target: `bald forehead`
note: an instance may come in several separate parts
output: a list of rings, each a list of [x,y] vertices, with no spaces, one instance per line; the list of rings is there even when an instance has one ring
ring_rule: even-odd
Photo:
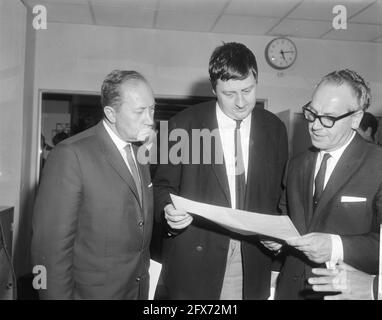
[[[318,94],[324,94],[329,95],[333,97],[336,97],[343,100],[350,101],[354,102],[353,105],[357,106],[357,98],[356,94],[352,88],[351,86],[346,83],[343,83],[339,85],[336,83],[328,81],[321,83],[315,90],[313,94],[313,97],[317,95]]]
[[[131,79],[124,81],[121,85],[121,89],[124,90],[133,90],[138,88],[143,89],[144,89],[151,92],[152,93],[153,91],[151,87],[148,83],[147,81],[139,79]]]
[[[314,110],[321,113],[332,114],[339,114],[358,109],[358,105],[357,98],[354,94],[353,90],[349,85],[345,84],[338,85],[334,83],[328,82],[324,82],[317,87],[313,95],[312,102],[312,106]]]
[[[145,81],[139,80],[133,79],[135,80],[129,80],[125,82],[121,85],[120,92],[120,96],[122,101],[127,102],[132,105],[141,105],[150,106],[154,104],[154,97],[153,92],[149,84]]]

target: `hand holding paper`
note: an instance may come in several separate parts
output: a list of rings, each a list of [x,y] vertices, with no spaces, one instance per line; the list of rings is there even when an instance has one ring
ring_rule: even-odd
[[[332,243],[330,234],[322,233],[310,233],[295,239],[291,239],[287,240],[288,245],[292,246],[301,251],[312,261],[318,263],[324,263],[330,261],[331,257],[332,247]]]
[[[191,215],[187,213],[184,209],[175,209],[173,205],[172,204],[168,204],[164,209],[165,214],[165,218],[170,227],[174,229],[182,229],[187,227],[191,223],[193,219]]]
[[[275,241],[265,240],[260,240],[260,241],[264,246],[265,247],[269,250],[277,252],[278,251],[281,249],[282,245],[281,243]]]
[[[190,200],[174,195],[170,194],[173,204],[177,210],[183,210],[202,217],[214,222],[229,230],[245,235],[252,235],[259,234],[282,240],[286,240],[292,238],[299,237],[299,234],[288,216],[262,214],[233,209],[225,207],[211,205]]]

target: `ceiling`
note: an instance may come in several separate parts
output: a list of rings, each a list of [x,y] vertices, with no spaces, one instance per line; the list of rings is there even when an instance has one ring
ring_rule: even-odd
[[[249,35],[286,36],[291,37],[349,41],[382,42],[382,0],[20,0],[29,7],[39,4],[46,5],[48,22],[110,26],[203,32],[239,34]],[[332,21],[335,16],[332,12],[334,5],[344,5],[347,13],[347,29],[335,30],[332,26]]]

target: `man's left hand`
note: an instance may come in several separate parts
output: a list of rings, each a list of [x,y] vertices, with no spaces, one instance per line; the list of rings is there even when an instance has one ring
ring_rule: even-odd
[[[372,300],[373,298],[372,291],[373,281],[375,281],[374,277],[350,266],[342,262],[340,262],[334,270],[317,268],[311,270],[313,273],[319,277],[312,277],[308,279],[308,282],[313,285],[313,290],[319,292],[341,292],[337,295],[329,295],[324,297],[325,300]]]
[[[298,238],[294,238],[287,241],[288,245],[292,246],[301,251],[312,261],[316,263],[324,263],[330,261],[331,257],[332,247],[332,242],[330,234],[322,233],[310,233]]]

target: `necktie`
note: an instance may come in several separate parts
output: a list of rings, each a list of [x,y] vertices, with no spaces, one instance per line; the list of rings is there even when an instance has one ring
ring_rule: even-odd
[[[318,172],[315,179],[315,191],[313,197],[313,206],[314,210],[316,208],[321,197],[324,189],[324,185],[326,169],[327,165],[327,160],[331,157],[329,153],[325,153]]]
[[[140,203],[141,205],[142,203],[142,189],[140,180],[139,176],[139,172],[136,164],[133,158],[132,152],[133,153],[134,151],[136,156],[137,146],[133,145],[129,143],[130,144],[127,144],[125,148],[127,161],[129,165],[131,173],[135,183],[138,192]]]
[[[245,193],[246,189],[245,174],[243,156],[241,144],[241,140],[240,127],[242,120],[236,120],[236,125],[234,137],[235,141],[235,180],[236,202],[236,209],[244,209]]]

